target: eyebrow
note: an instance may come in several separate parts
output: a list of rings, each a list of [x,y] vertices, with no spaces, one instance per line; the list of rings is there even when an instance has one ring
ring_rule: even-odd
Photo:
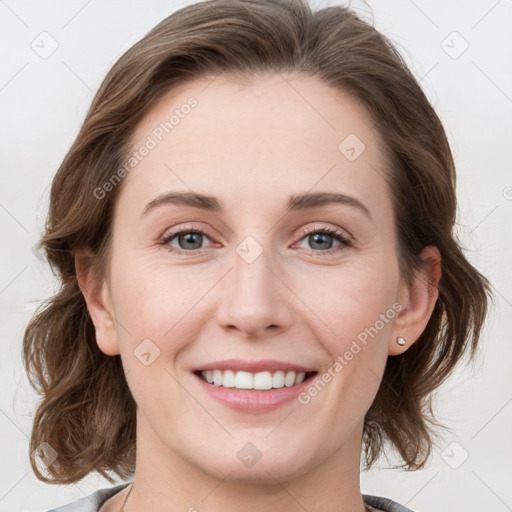
[[[330,204],[341,204],[353,207],[362,212],[373,222],[373,219],[368,208],[364,204],[354,197],[341,193],[321,192],[313,193],[295,194],[290,196],[286,205],[286,212],[298,211]],[[221,201],[214,196],[204,194],[189,192],[165,192],[158,196],[147,204],[143,210],[142,217],[159,206],[170,204],[187,206],[219,213],[223,211],[223,207]]]

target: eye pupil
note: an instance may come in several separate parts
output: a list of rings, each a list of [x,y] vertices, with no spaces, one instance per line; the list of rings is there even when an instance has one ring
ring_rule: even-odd
[[[178,237],[180,248],[185,249],[195,249],[200,247],[202,239],[201,238],[202,235],[199,233],[190,232],[185,234]],[[183,241],[187,244],[192,244],[193,246],[194,247],[187,246],[183,247],[181,242]],[[197,238],[199,238],[199,242],[197,242]]]
[[[321,233],[315,233],[317,234],[310,235],[310,238],[313,242],[313,244],[320,243],[320,244],[324,243],[325,244],[326,238],[332,238],[330,235]],[[321,249],[326,249],[325,245],[320,245],[322,246],[318,247]],[[328,247],[326,248],[331,248],[332,244]]]

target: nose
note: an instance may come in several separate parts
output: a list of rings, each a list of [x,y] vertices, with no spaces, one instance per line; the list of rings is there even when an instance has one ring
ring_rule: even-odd
[[[277,267],[263,251],[254,261],[249,262],[235,252],[233,259],[233,268],[223,280],[219,293],[221,294],[217,310],[217,321],[226,330],[238,331],[247,337],[260,338],[287,330],[291,324],[290,300],[292,293],[286,284]]]

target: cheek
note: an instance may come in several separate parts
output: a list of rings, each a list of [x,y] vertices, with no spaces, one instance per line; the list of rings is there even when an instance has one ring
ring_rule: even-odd
[[[178,351],[193,338],[196,329],[201,328],[197,316],[201,310],[201,301],[218,279],[217,272],[212,272],[212,269],[199,271],[192,266],[177,266],[173,267],[163,264],[159,256],[148,256],[130,261],[126,259],[117,266],[113,266],[112,277],[113,298],[118,326],[117,331],[124,345],[132,350],[145,339],[151,339],[162,353],[170,354]]]
[[[135,400],[142,412],[147,418],[162,415],[161,400],[164,396],[184,413],[190,408],[190,397],[176,381],[177,375],[175,363],[180,360],[178,355],[191,345],[192,340],[199,338],[202,325],[197,319],[198,303],[212,285],[207,282],[194,283],[192,271],[186,272],[179,268],[171,269],[162,265],[156,266],[148,259],[129,262],[125,259],[111,274],[113,293],[121,355],[128,385]]]
[[[342,265],[322,270],[322,276],[311,271],[296,280],[296,288],[299,296],[305,297],[308,308],[319,325],[323,325],[323,330],[326,335],[324,339],[332,339],[331,347],[337,354],[341,350],[346,350],[351,341],[358,339],[363,343],[366,337],[373,338],[388,330],[395,315],[395,311],[392,306],[396,299],[397,282],[398,278],[397,269],[392,265],[385,264],[386,258],[376,256],[359,260],[347,261]],[[371,336],[367,333],[371,329]]]
[[[310,315],[309,330],[314,333],[328,356],[320,377],[324,384],[312,385],[302,396],[300,403],[308,405],[312,415],[324,415],[334,426],[344,422],[349,430],[363,417],[376,396],[387,359],[389,333],[396,315],[396,274],[392,265],[384,265],[380,257],[371,263],[368,259],[364,264],[353,264],[334,270],[330,276],[324,276],[322,287],[310,274],[303,284],[302,295],[307,290],[307,306],[315,315]]]

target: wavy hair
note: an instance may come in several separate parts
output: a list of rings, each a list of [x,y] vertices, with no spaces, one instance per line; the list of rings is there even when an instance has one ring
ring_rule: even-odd
[[[46,225],[40,244],[60,284],[59,292],[38,306],[24,333],[22,358],[31,384],[41,397],[34,418],[30,442],[30,453],[46,441],[58,454],[57,459],[42,472],[32,457],[31,464],[37,478],[48,483],[75,483],[94,470],[113,483],[112,472],[125,480],[135,469],[136,405],[126,382],[120,356],[106,356],[97,346],[94,327],[77,281],[74,258],[77,249],[89,248],[97,274],[103,276],[108,266],[114,205],[122,187],[118,186],[99,200],[95,192],[122,166],[130,152],[134,130],[156,101],[176,86],[195,79],[224,73],[242,81],[263,73],[294,71],[318,79],[351,95],[368,111],[384,142],[386,154],[385,170],[392,201],[397,235],[397,254],[401,276],[409,282],[421,263],[419,254],[426,245],[438,246],[442,257],[442,276],[438,285],[439,295],[428,324],[416,343],[401,355],[388,357],[381,385],[364,421],[363,438],[365,470],[374,465],[388,442],[398,450],[406,470],[423,468],[434,446],[437,427],[446,428],[434,417],[431,406],[433,391],[442,384],[462,358],[476,356],[480,334],[492,296],[490,282],[467,261],[454,232],[456,206],[454,162],[442,123],[394,45],[382,34],[348,7],[332,6],[314,12],[305,0],[209,0],[190,5],[169,15],[116,61],[97,91],[80,130],[53,179]]]

